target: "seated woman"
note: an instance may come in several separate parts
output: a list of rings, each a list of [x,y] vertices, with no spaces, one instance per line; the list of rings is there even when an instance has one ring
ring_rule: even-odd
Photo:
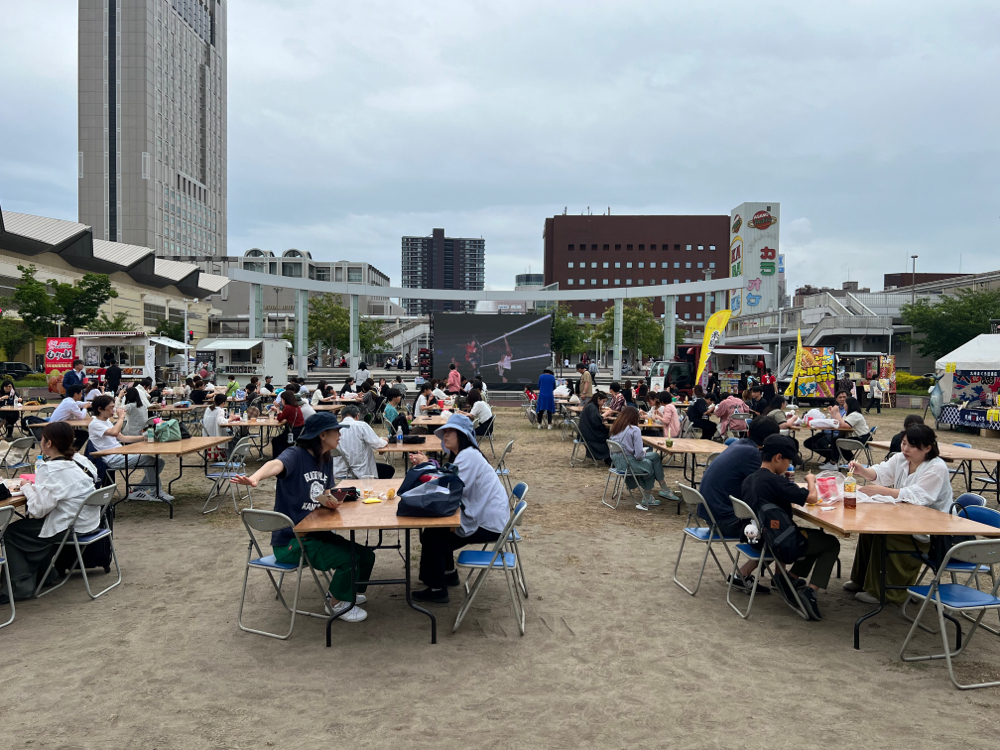
[[[743,399],[733,395],[729,395],[720,402],[716,404],[714,411],[715,416],[719,418],[720,422],[719,428],[719,434],[724,437],[731,428],[731,422],[733,431],[737,431],[736,428],[740,428],[738,431],[745,437],[745,428],[746,422],[732,419],[733,414],[750,414],[750,408]]]
[[[404,435],[409,435],[409,425],[402,402],[402,392],[392,387],[387,394],[387,402],[383,414],[384,418],[383,421],[386,426],[390,437],[395,436],[397,429]]]
[[[13,407],[17,405],[18,395],[13,385],[12,381],[6,380],[0,388],[0,406],[9,407]],[[20,413],[16,411],[6,411],[0,412],[3,416],[5,424],[5,438],[10,440],[13,436],[14,427],[16,424]]]
[[[452,414],[446,425],[434,430],[448,454],[444,460],[456,466],[464,483],[461,511],[461,526],[455,530],[440,528],[425,529],[421,534],[421,552],[419,578],[427,588],[412,592],[412,597],[418,601],[446,604],[449,600],[447,586],[458,586],[460,582],[454,560],[454,550],[472,544],[486,544],[497,540],[509,518],[510,509],[507,494],[494,469],[478,448],[471,420],[463,414]],[[410,460],[416,465],[427,461],[426,454],[413,453]]]
[[[103,387],[95,381],[88,384],[85,388],[83,401],[88,402],[92,402],[94,398],[100,395],[103,395],[105,391]]]
[[[859,402],[854,397],[846,397],[844,405],[846,412],[841,417],[840,408],[837,404],[828,408],[829,418],[837,422],[840,432],[823,433],[822,437],[827,438],[814,451],[826,457],[829,461],[821,466],[821,470],[837,470],[838,466],[837,462],[839,455],[835,440],[839,438],[849,438],[865,443],[870,439],[870,431],[865,419]],[[853,453],[845,452],[844,456],[849,462],[853,457]]]
[[[664,479],[661,455],[654,449],[647,449],[643,446],[641,432],[638,426],[639,412],[635,407],[626,406],[610,429],[610,440],[619,444],[628,456],[628,460],[620,453],[612,454],[612,461],[616,469],[626,470],[628,461],[631,465],[642,492],[642,502],[640,508],[645,509],[652,505],[660,505],[660,500],[652,496],[649,491],[653,488],[654,481],[660,485],[659,496],[668,499],[677,499],[668,489]]]
[[[676,438],[680,436],[681,427],[679,414],[673,402],[673,397],[667,392],[650,392],[648,396],[650,408],[649,413],[657,423],[662,425],[664,438]]]
[[[795,417],[788,418],[784,410],[786,403],[786,399],[784,395],[779,394],[774,396],[762,412],[763,416],[774,420],[778,425],[781,430],[789,429],[798,423],[798,419]]]
[[[603,411],[607,400],[607,394],[596,390],[589,402],[585,406],[579,418],[578,428],[586,444],[588,452],[595,460],[604,462],[607,466],[611,465],[610,454],[606,442],[609,436],[608,428],[604,423]]]
[[[62,534],[80,512],[75,528],[81,534],[94,531],[100,522],[100,508],[92,506],[80,510],[86,497],[94,491],[97,478],[97,470],[87,458],[73,450],[74,430],[65,422],[52,422],[41,430],[40,445],[45,461],[37,465],[34,484],[25,484],[23,488],[26,498],[29,517],[9,526],[4,536],[14,600],[31,598],[38,585],[38,577],[47,567]]]
[[[616,381],[610,384],[609,389],[611,394],[609,403],[605,407],[605,416],[616,416],[626,407],[626,398],[622,391],[622,385]]]
[[[478,390],[472,389],[467,396],[467,400],[469,408],[469,416],[472,421],[477,436],[481,436],[485,434],[486,426],[489,420],[493,418],[493,414],[489,405],[483,400],[482,396]]]
[[[321,412],[312,417],[303,428],[295,445],[282,451],[278,457],[266,463],[252,475],[232,477],[232,483],[254,487],[263,479],[276,476],[274,511],[284,514],[297,524],[320,505],[319,498],[330,508],[340,504],[330,493],[334,480],[331,452],[339,445],[341,425],[333,413]],[[358,593],[355,606],[351,608],[351,542],[332,532],[314,532],[303,537],[302,544],[314,569],[334,572],[327,596],[327,612],[339,615],[340,620],[354,623],[366,620],[367,612],[358,606],[365,603],[366,597]],[[278,562],[298,564],[300,556],[300,544],[289,527],[271,533],[271,546]],[[353,544],[356,563],[356,580],[369,580],[375,561],[374,550],[359,544]],[[366,587],[359,586],[358,591],[363,592]]]
[[[282,408],[280,413],[274,405],[269,408],[274,412],[274,418],[284,423],[288,430],[271,439],[272,455],[276,459],[290,443],[297,441],[303,428],[305,420],[298,396],[287,390],[282,393]]]
[[[945,513],[950,512],[953,496],[947,464],[940,457],[934,431],[926,425],[918,424],[907,427],[901,442],[901,452],[877,465],[866,467],[855,461],[849,463],[855,474],[875,483],[858,487],[858,492],[868,496],[887,496],[909,504],[929,506]],[[867,603],[877,603],[879,599],[879,566],[880,550],[877,545],[885,542],[889,551],[928,551],[929,545],[909,535],[875,535],[861,534],[859,538],[850,580],[844,584],[844,590],[856,592],[856,598]],[[923,563],[919,559],[907,554],[889,554],[887,558],[886,584],[906,586],[915,584]],[[885,592],[886,601],[896,604],[903,604],[907,597],[906,590],[890,589]]]
[[[626,406],[635,406],[635,397],[631,381],[630,379],[626,379],[623,383],[621,392],[624,398]]]

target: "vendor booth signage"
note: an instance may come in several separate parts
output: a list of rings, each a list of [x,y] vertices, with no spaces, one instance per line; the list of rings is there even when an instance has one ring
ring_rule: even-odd
[[[61,385],[63,374],[71,368],[76,355],[77,338],[73,337],[65,337],[63,338],[46,338],[46,344],[45,363],[44,368],[48,383],[49,391],[54,392],[61,392]]]
[[[795,374],[796,396],[806,398],[835,398],[835,349],[831,347],[803,347],[801,351],[801,358]]]

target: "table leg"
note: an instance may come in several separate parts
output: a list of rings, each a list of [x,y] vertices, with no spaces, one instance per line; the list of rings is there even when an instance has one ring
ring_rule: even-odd
[[[328,648],[332,646],[332,635],[331,630],[333,621],[352,609],[356,603],[356,588],[357,584],[356,573],[355,530],[350,530],[350,548],[349,552],[350,558],[351,605],[350,607],[343,608],[341,612],[331,615],[328,619],[326,627],[326,645]]]
[[[437,641],[436,632],[436,618],[431,612],[415,604],[411,598],[411,563],[410,540],[410,529],[405,529],[405,592],[408,605],[413,609],[426,615],[430,618],[432,630],[431,643],[435,645]]]
[[[885,604],[886,588],[886,575],[888,554],[886,541],[884,536],[877,535],[874,543],[879,546],[879,570],[880,592],[880,599],[878,607],[874,610],[864,615],[857,620],[854,627],[854,648],[860,651],[860,628],[862,623],[880,613],[883,609]]]

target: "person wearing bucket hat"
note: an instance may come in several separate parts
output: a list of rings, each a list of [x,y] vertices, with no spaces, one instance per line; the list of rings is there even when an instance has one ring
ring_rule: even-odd
[[[420,602],[445,603],[449,601],[447,586],[459,586],[459,577],[455,566],[454,551],[467,545],[483,544],[496,541],[509,518],[509,507],[507,494],[494,469],[478,448],[472,421],[463,414],[452,414],[445,425],[435,430],[447,455],[445,460],[454,464],[464,485],[462,493],[461,526],[455,530],[440,528],[425,529],[421,535],[421,553],[419,578],[427,588],[412,592],[412,597]],[[411,454],[411,460],[416,464],[428,461],[425,454]]]
[[[274,510],[288,516],[296,525],[321,504],[334,508],[341,503],[329,493],[334,484],[334,474],[331,453],[339,444],[341,430],[350,426],[339,422],[332,412],[320,412],[306,420],[294,446],[287,448],[276,458],[266,463],[253,474],[233,477],[232,483],[253,487],[266,478],[277,477]],[[327,609],[332,614],[338,614],[341,621],[362,622],[368,614],[358,606],[351,607],[351,542],[331,532],[320,532],[306,535],[301,542],[314,569],[334,572],[327,596]],[[282,563],[298,564],[300,557],[300,547],[290,527],[272,532],[271,543],[276,560]],[[357,580],[369,580],[375,561],[374,551],[362,545],[354,544]],[[365,597],[359,593],[356,599],[358,605],[365,603]],[[358,592],[364,592],[364,587],[358,586]]]
[[[811,619],[821,620],[816,595],[819,589],[826,589],[832,572],[839,556],[840,544],[837,538],[818,529],[797,527],[793,521],[792,504],[802,505],[818,502],[816,479],[812,473],[805,476],[807,488],[801,488],[786,478],[785,473],[790,466],[801,462],[796,441],[787,435],[771,434],[764,439],[761,451],[761,468],[742,482],[741,499],[760,516],[764,505],[773,504],[786,514],[791,524],[807,541],[802,555],[787,571]],[[795,592],[791,591],[783,576],[775,575],[772,579],[773,585],[792,606],[797,608]]]

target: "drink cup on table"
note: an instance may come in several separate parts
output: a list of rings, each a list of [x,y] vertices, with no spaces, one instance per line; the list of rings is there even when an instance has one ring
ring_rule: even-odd
[[[374,483],[375,477],[370,475],[366,475],[362,477],[362,485],[363,499],[373,496],[374,492]]]

